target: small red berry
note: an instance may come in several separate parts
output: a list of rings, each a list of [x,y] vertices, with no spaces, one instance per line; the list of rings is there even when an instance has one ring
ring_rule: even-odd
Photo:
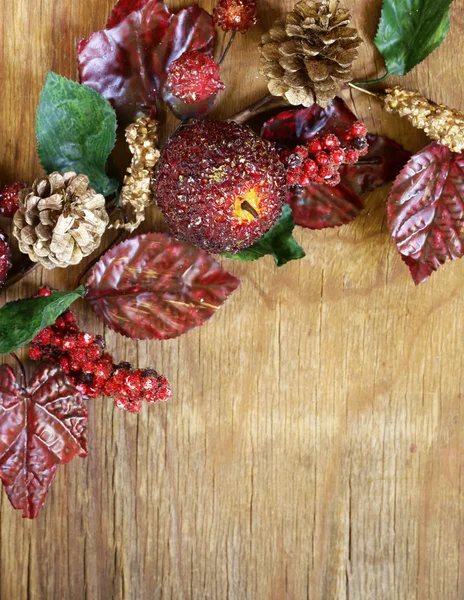
[[[106,380],[110,377],[112,370],[112,365],[107,362],[101,361],[98,362],[94,364],[94,374],[98,377],[104,378]]]
[[[101,347],[97,344],[94,343],[89,346],[86,350],[87,355],[89,359],[93,360],[97,360],[101,357],[103,353]]]
[[[26,183],[18,182],[4,187],[0,193],[0,215],[9,218],[13,218],[14,214],[15,214],[19,207],[19,192],[27,187]]]
[[[71,324],[67,324],[66,332],[71,335],[74,335],[79,333],[79,329],[77,325],[78,324],[73,323],[69,323]]]
[[[304,186],[309,184],[311,180],[310,179],[307,175],[303,174],[304,175],[301,175],[298,182],[300,186],[301,185]]]
[[[71,358],[69,367],[71,371],[80,371],[81,369],[81,363],[79,363],[75,361]]]
[[[341,149],[340,148],[333,150],[330,154],[330,158],[332,162],[336,165],[338,165],[342,164],[345,160],[345,152]]]
[[[161,376],[158,379],[158,390],[157,394],[160,401],[165,401],[169,400],[172,396],[172,390],[169,381],[165,377]]]
[[[323,147],[327,150],[333,150],[339,147],[340,146],[340,142],[337,136],[333,134],[329,134],[325,136],[324,135],[322,142],[323,143]]]
[[[111,377],[112,378],[108,379],[104,387],[104,394],[108,396],[113,396],[119,389],[120,385],[115,379]]]
[[[112,365],[113,363],[113,359],[111,355],[106,353],[107,354],[103,354],[101,358],[101,361],[106,362]]]
[[[6,278],[8,273],[12,266],[11,256],[11,252],[7,237],[0,228],[0,287],[4,282]]]
[[[87,387],[84,382],[79,382],[76,384],[76,388],[80,391],[81,394],[86,395],[87,395]]]
[[[54,334],[52,337],[51,342],[51,344],[56,346],[58,347],[62,347],[63,342],[63,338],[62,336],[58,334]]]
[[[94,341],[94,336],[88,333],[83,332],[79,334],[77,341],[79,347],[81,348],[85,348],[91,345]]]
[[[46,297],[50,296],[52,292],[51,291],[48,287],[43,287],[38,289],[37,295],[40,297]]]
[[[314,160],[309,159],[304,163],[303,167],[303,171],[309,178],[317,173],[317,165]]]
[[[348,131],[343,136],[343,141],[346,143],[344,144],[348,144],[353,140],[354,136]]]
[[[315,155],[319,153],[323,150],[323,146],[321,141],[319,138],[315,137],[310,140],[307,145],[308,149],[311,154]]]
[[[150,393],[156,391],[158,388],[158,378],[154,376],[147,376],[142,378],[142,388],[145,392],[146,393]]]
[[[86,395],[90,398],[94,398],[98,397],[101,393],[100,389],[93,385],[89,385],[88,387],[87,385],[87,390]]]
[[[42,357],[42,351],[39,347],[35,346],[29,349],[29,357],[33,360],[40,360]]]
[[[359,122],[355,122],[351,127],[350,132],[353,136],[354,137],[361,137],[366,135],[367,133],[367,129],[363,123]]]
[[[58,360],[59,363],[63,370],[67,373],[69,372],[70,368],[70,362],[69,358],[65,356],[61,356]]]
[[[353,164],[357,162],[359,157],[359,154],[357,150],[350,148],[346,150],[345,155],[345,159],[346,163],[351,164]]]
[[[75,315],[70,310],[66,310],[65,312],[62,316],[66,323],[68,324],[75,323],[76,319]]]
[[[362,157],[368,154],[369,150],[369,146],[367,144],[367,146],[358,152],[360,157]]]
[[[368,147],[368,142],[366,138],[364,137],[356,137],[358,138],[354,138],[350,145],[351,145],[351,147],[359,151],[363,150],[364,148]]]
[[[83,363],[81,368],[84,373],[90,374],[94,372],[95,365],[96,364],[91,361],[86,361]]]
[[[45,328],[37,334],[33,341],[42,345],[48,345],[51,343],[53,336],[53,332],[51,328]]]
[[[292,174],[288,173],[290,174],[287,174],[287,185],[289,186],[293,186],[297,184],[298,182],[299,177],[296,175]]]
[[[303,161],[308,157],[309,153],[308,149],[302,146],[297,146],[294,150],[294,154],[298,155]]]
[[[331,187],[334,187],[340,184],[341,180],[341,177],[339,173],[338,172],[334,174],[329,179],[325,180],[325,184]]]
[[[73,361],[81,364],[87,360],[87,354],[85,350],[81,348],[74,348],[70,353],[70,355]]]
[[[316,155],[315,159],[317,164],[321,167],[329,165],[330,161],[329,155],[324,152],[321,152]]]
[[[323,166],[319,168],[318,174],[322,179],[326,180],[332,177],[334,173],[334,169],[329,166]]]
[[[75,337],[67,335],[68,336],[65,336],[63,340],[62,347],[66,350],[71,350],[77,347],[77,341]]]
[[[95,374],[94,380],[93,384],[101,390],[105,387],[107,380],[107,378],[105,377],[98,376]]]

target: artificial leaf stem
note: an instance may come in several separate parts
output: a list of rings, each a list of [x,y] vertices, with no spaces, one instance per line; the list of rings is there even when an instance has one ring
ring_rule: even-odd
[[[222,65],[235,39],[237,31],[233,31],[230,38],[228,43],[225,48],[218,62],[219,65]]]
[[[365,86],[374,85],[382,82],[388,78],[391,74],[388,70],[382,77],[376,79],[365,81],[350,83],[348,84],[353,87],[360,86]]]

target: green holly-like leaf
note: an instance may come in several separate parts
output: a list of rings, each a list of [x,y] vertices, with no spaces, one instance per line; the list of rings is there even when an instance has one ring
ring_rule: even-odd
[[[396,74],[402,76],[406,74],[436,49],[444,40],[448,32],[450,24],[450,6],[453,0],[384,0],[378,31],[374,42],[386,61],[387,74]]]
[[[105,172],[105,163],[115,144],[117,123],[115,112],[110,103],[96,92],[88,87],[69,80],[50,71],[43,87],[37,114],[36,130],[38,145],[38,152],[41,163],[48,173],[55,171],[64,172],[71,171],[88,176],[92,187],[98,192],[108,196],[118,188],[118,181],[108,178]]]
[[[81,286],[72,292],[56,292],[47,297],[41,297],[27,299],[6,303],[0,310],[0,354],[8,354],[20,348],[31,341],[41,330],[53,324],[60,315],[76,300],[85,296],[85,287]]]
[[[295,224],[291,209],[289,205],[285,204],[282,214],[274,227],[261,238],[258,242],[236,254],[224,254],[225,257],[246,262],[256,260],[268,255],[272,255],[277,266],[280,267],[293,260],[297,260],[305,257],[305,253],[293,237],[292,234]]]

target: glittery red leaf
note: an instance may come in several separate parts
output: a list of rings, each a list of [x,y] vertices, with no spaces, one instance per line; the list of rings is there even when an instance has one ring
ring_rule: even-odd
[[[0,476],[11,504],[17,509],[23,511],[23,518],[36,518],[44,502],[56,473],[57,465],[69,463],[75,456],[87,456],[87,410],[85,402],[79,392],[62,371],[56,366],[42,366],[35,372],[26,390],[20,387],[11,368],[6,365],[0,365]]]
[[[162,0],[120,0],[115,7],[108,21],[106,29],[96,32],[87,40],[81,40],[78,45],[78,65],[81,82],[93,88],[114,105],[120,122],[126,124],[133,121],[141,115],[154,114],[158,95],[164,95],[163,86],[170,63],[188,50],[200,50],[211,53],[214,45],[215,31],[212,16],[195,4],[173,15]],[[170,98],[166,96],[168,103]]]
[[[453,260],[460,258],[464,255],[464,154],[456,154],[440,144],[433,142],[410,159],[395,181],[388,202],[388,224],[394,240],[403,259],[410,269],[414,282],[418,284],[424,281],[448,259]]]
[[[334,228],[353,221],[360,213],[364,207],[360,198],[348,188],[341,184],[335,187],[319,185],[309,185],[296,192],[289,192],[287,200],[291,207],[296,225],[312,229]]]
[[[86,298],[94,311],[108,327],[128,337],[135,339],[167,339],[174,338],[202,324],[214,315],[217,310],[240,284],[239,280],[222,269],[218,263],[207,253],[188,243],[180,241],[165,233],[151,233],[129,239],[107,252],[92,269],[86,283],[87,291]]]
[[[370,134],[368,138],[369,142],[369,153],[355,165],[344,165],[340,168],[341,184],[333,189],[323,185],[310,185],[290,193],[289,198],[296,224],[311,229],[319,229],[338,226],[349,223],[359,215],[363,208],[363,204],[360,195],[393,180],[411,155],[390,138]],[[340,136],[358,119],[340,98],[336,98],[325,110],[315,104],[309,108],[294,109],[281,112],[264,123],[261,134],[264,138],[274,142],[281,148],[287,147],[292,149],[299,144],[304,144],[316,135],[331,133]]]

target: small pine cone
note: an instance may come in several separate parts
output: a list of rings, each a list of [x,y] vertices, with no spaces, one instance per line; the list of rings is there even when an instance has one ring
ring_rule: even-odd
[[[86,256],[90,254],[99,246],[101,238],[107,227],[109,219],[105,207],[105,198],[90,187],[88,177],[71,172],[62,174],[55,172],[47,176],[36,180],[31,187],[19,191],[19,208],[14,216],[13,234],[18,239],[20,251],[28,255],[32,261],[41,263],[45,268],[50,269],[77,264]]]
[[[261,73],[268,79],[268,89],[273,96],[283,96],[291,105],[302,105],[308,107],[315,103],[324,108],[337,94],[343,83],[352,80],[351,66],[358,55],[358,50],[361,40],[356,29],[348,27],[351,21],[351,16],[348,10],[340,8],[338,0],[302,0],[282,19],[277,20],[268,33],[263,36],[260,51],[262,55]]]
[[[139,119],[126,128],[126,140],[133,156],[131,165],[127,170],[120,196],[120,205],[125,208],[132,207],[134,214],[130,222],[126,224],[118,220],[109,227],[118,229],[123,228],[133,232],[145,218],[144,211],[154,200],[150,187],[155,167],[161,154],[156,145],[158,138],[158,122],[147,117]]]
[[[432,139],[447,147],[454,152],[460,153],[464,151],[464,112],[452,109],[444,105],[437,105],[415,92],[409,91],[398,86],[386,90],[387,95],[383,98],[385,111],[395,113],[408,119],[414,127],[421,129]]]

